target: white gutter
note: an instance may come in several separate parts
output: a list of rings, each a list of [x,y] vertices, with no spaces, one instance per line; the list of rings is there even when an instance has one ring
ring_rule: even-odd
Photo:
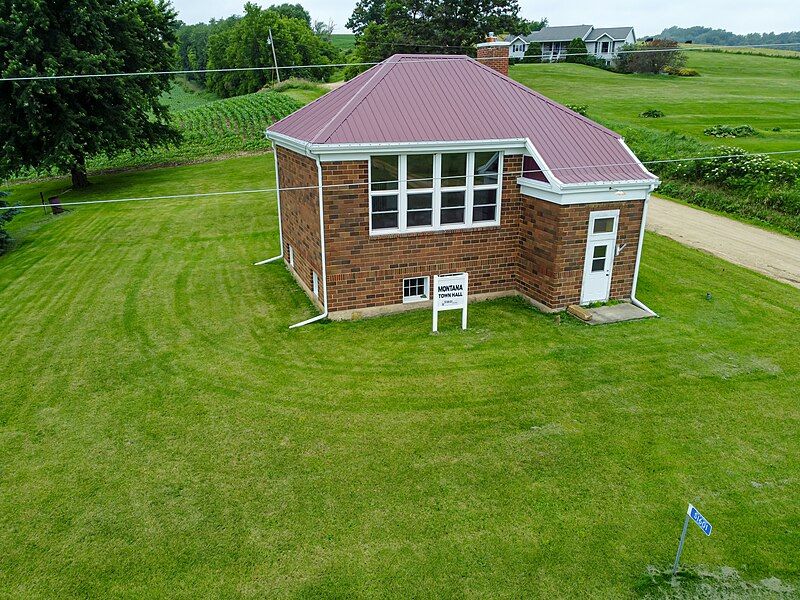
[[[276,256],[254,263],[254,266],[258,266],[273,262],[282,258],[283,258],[284,250],[282,231],[281,209],[280,192],[278,169],[277,149],[273,146],[273,150],[275,165],[276,184],[277,204],[277,211],[279,230],[280,253]]]
[[[327,318],[328,314],[327,278],[326,267],[325,235],[324,230],[323,196],[322,169],[319,157],[316,160],[318,176],[319,215],[322,269],[323,303],[323,313],[319,315],[298,323],[291,325],[290,328],[298,328],[321,320]]]
[[[645,228],[649,201],[649,193],[644,202],[642,219],[636,259],[633,277],[631,296],[631,303],[649,313],[653,316],[658,317],[658,314],[653,311],[643,303],[636,298],[636,290],[643,244],[645,232]]]

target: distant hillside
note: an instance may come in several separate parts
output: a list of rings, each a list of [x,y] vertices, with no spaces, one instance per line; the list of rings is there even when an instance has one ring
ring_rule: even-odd
[[[665,29],[655,37],[683,42],[690,41],[697,44],[703,44],[737,46],[763,44],[798,44],[800,50],[800,31],[796,31],[780,33],[752,33],[741,35],[730,32],[723,29],[714,29],[709,27],[699,26],[684,28],[674,26]]]

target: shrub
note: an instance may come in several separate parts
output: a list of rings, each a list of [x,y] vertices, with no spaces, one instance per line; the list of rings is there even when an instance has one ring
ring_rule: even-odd
[[[565,106],[569,109],[583,116],[587,116],[588,105],[584,105],[566,104]]]
[[[704,134],[707,135],[719,138],[732,138],[749,137],[758,135],[757,131],[752,127],[748,125],[733,126],[727,125],[715,125],[704,129]]]
[[[640,117],[647,118],[660,118],[665,116],[665,113],[660,110],[656,109],[648,109],[639,114]]]
[[[772,130],[774,132],[778,132],[782,131],[781,127],[773,127]]]
[[[566,54],[565,61],[571,63],[577,63],[586,64],[587,62],[588,50],[584,41],[579,37],[572,39],[568,45]]]
[[[11,220],[19,212],[15,209],[5,209],[0,211],[0,255],[5,253],[11,248],[12,242],[12,238],[5,229],[5,224]],[[0,199],[9,196],[8,192],[0,191]],[[0,200],[0,207],[8,206],[8,203],[3,200]]]
[[[663,73],[670,75],[680,76],[685,77],[693,77],[701,75],[697,70],[683,67],[677,67],[668,65],[663,68]]]
[[[623,46],[620,53],[615,62],[617,70],[624,73],[646,73],[657,74],[663,72],[667,66],[677,68],[682,67],[686,59],[684,53],[680,52],[676,42],[663,39],[656,39],[649,42],[640,42]]]
[[[541,63],[541,58],[542,50],[541,43],[537,42],[533,42],[529,44],[527,49],[521,62],[526,64],[535,63]]]

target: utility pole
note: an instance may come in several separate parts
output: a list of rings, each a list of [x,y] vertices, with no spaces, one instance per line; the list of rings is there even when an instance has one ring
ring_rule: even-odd
[[[270,26],[269,31],[269,39],[268,41],[270,46],[271,46],[273,57],[276,73],[278,83],[281,83],[280,75],[277,63],[274,41],[271,28]]]

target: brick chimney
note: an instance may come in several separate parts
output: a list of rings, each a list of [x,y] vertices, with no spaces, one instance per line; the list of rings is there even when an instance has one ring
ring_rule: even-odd
[[[509,61],[509,50],[510,44],[507,42],[499,41],[494,32],[490,32],[487,36],[485,42],[477,44],[477,57],[478,61],[508,77]]]

